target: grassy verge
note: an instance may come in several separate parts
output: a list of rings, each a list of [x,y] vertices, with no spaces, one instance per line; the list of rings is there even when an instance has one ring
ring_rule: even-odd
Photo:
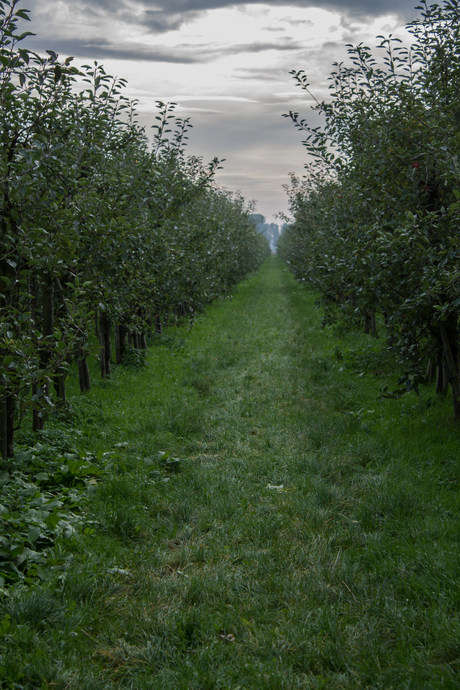
[[[110,381],[98,384],[82,403],[75,395],[72,414],[55,421],[47,436],[54,444],[71,434],[77,453],[87,452],[104,470],[104,476],[76,477],[68,486],[80,483],[90,497],[76,529],[62,533],[54,580],[3,600],[0,618],[1,688],[55,688],[72,690],[114,688],[253,689],[460,688],[458,430],[451,419],[450,406],[428,391],[397,400],[377,400],[382,385],[396,386],[392,366],[363,335],[337,340],[321,329],[313,297],[297,285],[275,256],[255,276],[241,285],[234,299],[217,304],[192,329],[173,332],[149,350],[148,370],[117,370]]]

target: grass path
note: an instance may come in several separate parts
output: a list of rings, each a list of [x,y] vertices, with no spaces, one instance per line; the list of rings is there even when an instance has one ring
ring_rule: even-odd
[[[325,340],[311,296],[296,285],[280,261],[273,256],[257,275],[242,285],[234,299],[213,307],[182,340],[164,339],[169,348],[152,348],[149,372],[122,374],[92,392],[93,409],[103,410],[104,430],[93,442],[106,450],[110,441],[114,447],[114,477],[96,488],[91,510],[97,534],[73,539],[74,560],[55,591],[41,592],[9,606],[12,619],[19,622],[4,666],[5,688],[101,689],[106,688],[224,690],[402,688],[421,689],[460,688],[459,557],[458,498],[446,479],[453,468],[427,463],[426,456],[409,457],[415,447],[398,444],[383,412],[373,427],[374,410],[364,410],[365,381],[337,372],[324,352]],[[404,422],[414,431],[421,422],[418,418]],[[157,449],[172,451],[159,463]]]

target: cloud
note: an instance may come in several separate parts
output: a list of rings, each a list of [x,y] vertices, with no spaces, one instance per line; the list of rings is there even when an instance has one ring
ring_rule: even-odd
[[[223,109],[218,114],[194,113],[192,120],[194,126],[190,133],[189,153],[200,155],[207,151],[220,158],[226,158],[222,170],[217,173],[217,181],[231,190],[241,190],[246,199],[257,199],[259,211],[268,218],[281,211],[287,212],[287,198],[282,188],[283,184],[289,183],[289,172],[294,171],[301,175],[307,158],[305,150],[301,143],[303,137],[290,122],[280,116],[287,110],[283,103],[273,104],[233,104]],[[317,119],[312,119],[313,125],[317,123]],[[256,117],[258,126],[253,126]]]
[[[357,25],[363,12],[376,16],[383,16],[393,9],[400,12],[413,5],[414,0],[383,0],[378,3],[365,0],[268,0],[264,2],[232,0],[120,0],[74,0],[70,3],[59,0],[29,0],[28,5],[32,11],[32,27],[37,36],[28,41],[31,48],[39,52],[51,48],[63,55],[74,55],[101,60],[112,59],[184,64],[201,64],[234,55],[245,54],[294,52],[316,40],[316,26],[325,15],[333,16],[331,10],[335,10],[337,18],[336,25],[328,27],[331,32],[348,32],[347,40],[353,41]],[[200,26],[205,34],[200,42]],[[317,17],[314,22],[309,18],[313,13]],[[237,23],[233,18],[237,14]]]
[[[175,30],[179,30],[184,22],[184,16],[182,13],[176,14],[168,14],[166,11],[157,9],[151,10],[146,9],[141,16],[142,25],[149,28],[155,33],[161,33]],[[187,20],[189,21],[200,13],[190,12],[187,15]],[[125,18],[129,21],[129,16]]]
[[[64,39],[53,39],[52,50],[63,56],[76,56],[104,61],[108,59],[181,64],[201,64],[214,61],[222,58],[246,53],[253,54],[271,51],[296,53],[302,46],[295,41],[277,42],[260,42],[237,44],[229,46],[222,46],[187,44],[172,47],[160,45],[153,46],[146,43],[126,42],[121,45],[110,42],[104,37],[96,37],[89,40],[82,40],[74,38]],[[39,37],[30,37],[27,42],[28,48],[37,52],[42,52],[50,47],[49,42]]]
[[[198,57],[184,51],[172,50],[170,48],[146,46],[130,43],[126,43],[122,46],[116,46],[110,43],[104,38],[95,38],[88,41],[76,39],[53,39],[52,44],[38,37],[28,39],[26,47],[36,52],[42,52],[49,47],[61,56],[78,56],[78,58],[102,61],[111,60],[119,60],[166,63],[187,64],[193,64],[203,62]]]
[[[403,21],[409,21],[416,16],[416,0],[332,0],[262,0],[199,0],[72,0],[67,9],[75,16],[79,15],[86,18],[89,23],[93,21],[116,20],[121,21],[127,25],[138,26],[155,35],[177,30],[205,13],[219,9],[263,5],[273,8],[294,8],[299,9],[316,8],[339,12],[353,18],[369,18],[392,14],[397,15]],[[28,0],[27,5],[33,14],[49,10],[53,13],[63,9],[63,0]],[[276,27],[265,27],[269,31],[277,31]]]
[[[320,122],[310,108],[313,99],[293,83],[289,71],[305,68],[312,85],[312,92],[321,100],[328,97],[328,78],[334,62],[347,61],[346,43],[373,45],[375,35],[392,33],[403,37],[403,24],[415,16],[414,0],[221,0],[22,0],[31,11],[32,23],[28,27],[38,35],[28,40],[29,47],[42,53],[49,48],[64,56],[75,55],[75,66],[97,59],[108,72],[127,79],[126,96],[139,100],[139,120],[148,132],[156,114],[155,101],[176,102],[178,117],[191,117],[189,152],[207,161],[216,156],[227,160],[217,179],[231,189],[240,189],[247,199],[258,199],[260,212],[267,217],[288,207],[282,185],[289,182],[288,175],[291,170],[302,176],[307,153],[301,143],[304,135],[282,116],[290,110],[298,111],[314,126]]]
[[[260,82],[261,84],[269,82],[275,83],[279,83],[280,79],[286,78],[286,70],[281,67],[269,68],[270,67],[264,68],[240,67],[235,69],[235,73],[238,77],[238,79],[245,80],[250,80]]]
[[[245,103],[259,103],[260,101],[253,99],[246,98],[233,96],[229,95],[222,94],[220,95],[211,96],[209,95],[192,95],[194,96],[186,95],[175,95],[171,97],[173,101],[181,102],[194,101],[225,101]]]
[[[384,14],[393,13],[405,18],[410,17],[415,13],[414,7],[417,3],[412,0],[361,0],[265,0],[263,4],[275,7],[291,7],[302,8],[315,7],[343,12],[356,16],[380,16]],[[260,0],[143,0],[143,5],[154,5],[157,16],[161,14],[168,16],[185,16],[194,13],[241,5],[251,5],[260,4]],[[127,5],[126,0],[97,0],[93,4],[119,8]],[[131,1],[128,5],[132,7],[133,3]]]

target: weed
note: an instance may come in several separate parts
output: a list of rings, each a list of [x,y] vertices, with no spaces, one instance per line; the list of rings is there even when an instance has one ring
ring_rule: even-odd
[[[146,357],[146,350],[133,348],[129,348],[125,353],[121,364],[125,367],[135,369],[140,369],[144,368],[147,364]]]
[[[63,623],[65,616],[65,608],[55,595],[50,592],[41,589],[37,589],[31,593],[18,597],[6,599],[4,610],[13,624],[23,625],[27,624],[33,628],[46,629],[51,626],[56,626]]]

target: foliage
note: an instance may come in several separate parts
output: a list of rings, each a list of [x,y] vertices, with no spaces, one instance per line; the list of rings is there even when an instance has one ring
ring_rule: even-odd
[[[81,511],[87,491],[96,483],[95,478],[103,474],[103,469],[108,463],[109,454],[96,458],[92,453],[68,452],[62,455],[54,444],[37,442],[32,448],[17,452],[8,472],[4,471],[0,476],[1,494],[0,517],[1,528],[0,547],[0,588],[2,593],[7,593],[6,587],[13,584],[32,584],[37,577],[44,582],[52,578],[52,568],[62,568],[70,558],[62,551],[63,540],[70,540],[77,530],[91,535],[94,530]]]
[[[52,408],[56,397],[65,401],[65,380],[71,361],[78,360],[81,389],[87,391],[90,385],[86,360],[91,351],[89,334],[95,319],[98,323],[102,377],[110,376],[111,340],[116,334],[116,361],[120,364],[128,348],[144,349],[146,332],[165,323],[192,317],[212,300],[225,295],[245,275],[256,268],[269,251],[268,243],[258,236],[249,220],[250,209],[238,195],[234,198],[212,183],[220,162],[216,158],[206,166],[201,159],[184,155],[189,121],[175,117],[173,104],[159,102],[152,143],[136,120],[135,105],[123,95],[124,80],[111,77],[98,62],[75,69],[70,58],[62,62],[52,50],[45,59],[19,46],[27,34],[18,34],[17,22],[28,18],[28,12],[18,8],[18,0],[0,0],[0,206],[1,210],[0,273],[0,434],[2,459],[13,456],[14,433],[23,416],[32,411],[34,430],[42,429],[46,410]],[[77,78],[85,85],[78,91]]]
[[[312,128],[294,112],[289,113],[296,126],[307,134],[304,143],[312,159],[305,181],[293,178],[290,190],[291,208],[295,220],[281,238],[279,248],[296,276],[319,291],[330,322],[340,314],[364,323],[376,335],[375,312],[382,314],[389,346],[399,353],[400,363],[408,375],[419,374],[430,364],[451,383],[455,417],[460,418],[458,366],[459,260],[459,167],[460,77],[459,46],[460,6],[457,0],[432,5],[422,2],[421,17],[407,26],[414,42],[407,48],[396,39],[380,37],[384,60],[377,60],[366,45],[349,46],[350,66],[336,63],[331,78],[331,102],[318,103],[315,108],[324,118],[324,127]],[[309,92],[307,77],[303,71],[293,73],[299,86]],[[438,383],[438,388],[445,391],[446,384]]]

